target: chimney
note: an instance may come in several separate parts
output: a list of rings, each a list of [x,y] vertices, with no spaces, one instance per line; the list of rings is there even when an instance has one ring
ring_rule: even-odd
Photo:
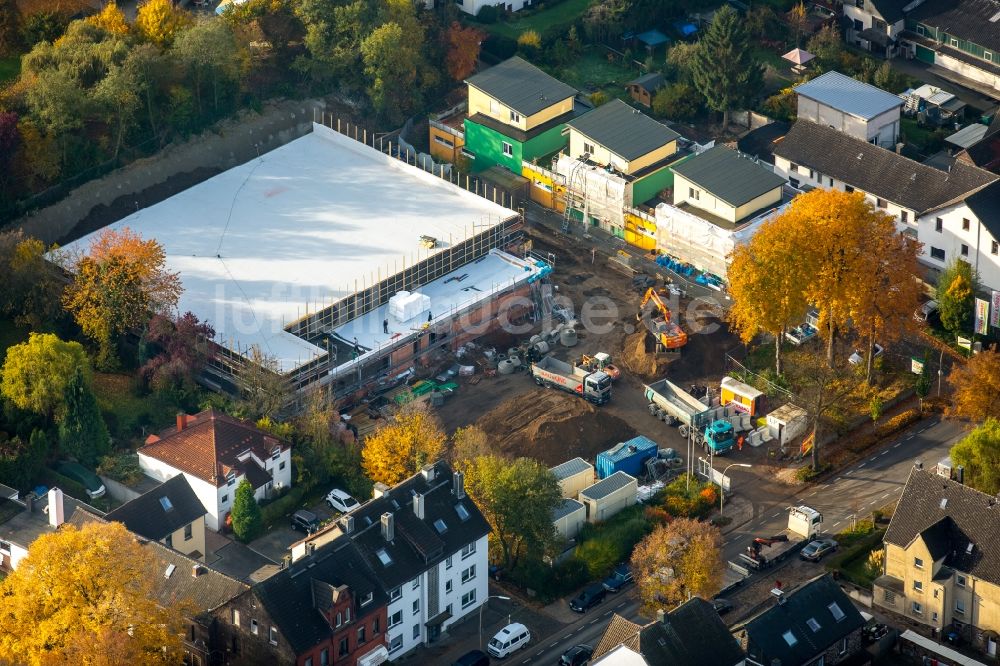
[[[373,498],[377,498],[386,497],[389,495],[390,489],[386,484],[380,482],[374,483],[373,492]]]
[[[915,461],[914,466],[916,470],[923,470],[923,463],[922,461],[918,459],[919,460]]]
[[[192,565],[191,570],[191,574],[193,578],[197,578],[201,573],[201,566],[197,563]]]
[[[58,528],[64,521],[63,492],[58,488],[51,488],[48,493],[48,511],[49,523],[53,528]]]
[[[340,518],[339,523],[341,530],[345,534],[352,534],[354,531],[354,517],[351,515],[345,515]]]
[[[305,551],[306,556],[310,556],[314,554],[317,545],[313,542],[309,542],[305,544]]]
[[[424,495],[419,493],[415,493],[413,497],[413,510],[415,515],[420,519],[424,519]]]
[[[427,482],[433,482],[435,478],[436,474],[436,469],[433,464],[429,464],[422,467],[421,472],[422,475]]]
[[[453,492],[457,500],[465,497],[464,480],[464,474],[460,471],[455,471],[453,475]]]
[[[386,512],[381,515],[381,522],[382,534],[386,542],[392,542],[394,539],[394,517],[392,513]]]
[[[895,152],[898,154],[902,154],[902,150],[905,145],[905,143],[901,142],[899,142],[895,144]]]
[[[959,484],[964,484],[964,466],[958,465],[956,472],[956,479]]]
[[[36,500],[36,496],[33,491],[29,491],[25,496],[24,501],[26,509],[29,514],[34,512],[34,505]]]
[[[291,556],[286,554],[282,558],[282,560],[279,566],[280,569],[284,569],[288,568],[291,564]]]
[[[176,428],[178,432],[182,431],[185,427],[187,418],[185,412],[178,412],[176,416]]]
[[[656,612],[656,616],[657,622],[662,623],[666,622],[665,621],[665,612],[662,608],[658,608]]]

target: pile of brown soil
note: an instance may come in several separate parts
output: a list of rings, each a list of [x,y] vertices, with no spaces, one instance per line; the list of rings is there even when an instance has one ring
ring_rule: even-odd
[[[620,357],[622,365],[631,373],[645,380],[652,380],[664,378],[671,359],[659,357],[653,352],[647,351],[647,331],[641,329],[626,337]]]
[[[513,457],[532,457],[552,466],[578,456],[591,460],[599,452],[637,435],[636,431],[624,421],[603,411],[583,399],[558,390],[552,390],[508,399],[479,418],[476,424],[486,432],[498,453]]]

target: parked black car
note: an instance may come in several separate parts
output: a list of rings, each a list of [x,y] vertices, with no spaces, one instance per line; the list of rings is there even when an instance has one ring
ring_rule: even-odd
[[[569,602],[569,606],[574,612],[584,613],[598,604],[604,601],[607,593],[603,584],[595,584],[586,588],[576,597]]]
[[[317,531],[319,527],[318,517],[312,512],[305,510],[298,510],[293,515],[291,519],[291,527],[296,530],[301,531],[307,534],[311,534]]]
[[[603,581],[603,585],[606,590],[613,593],[617,593],[628,584],[632,582],[633,578],[632,570],[629,564],[626,563],[616,566],[611,575]]]
[[[489,666],[490,662],[489,656],[479,650],[472,650],[462,656],[452,664],[455,666]]]
[[[723,598],[717,598],[712,600],[713,606],[717,612],[720,616],[725,614],[729,612],[733,609],[733,605],[731,601]]]
[[[559,662],[559,666],[583,666],[589,663],[594,651],[592,646],[580,644],[569,649],[561,655]]]

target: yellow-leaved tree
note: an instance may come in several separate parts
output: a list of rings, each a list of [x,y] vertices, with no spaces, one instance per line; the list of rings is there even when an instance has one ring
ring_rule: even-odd
[[[183,606],[162,607],[156,600],[155,582],[162,577],[152,553],[146,549],[119,523],[95,523],[78,528],[67,524],[55,532],[42,535],[30,547],[27,556],[0,585],[0,662],[36,666],[54,664],[163,664],[180,663],[181,636],[183,632]]]
[[[791,216],[781,215],[763,224],[747,244],[735,247],[729,271],[729,291],[733,304],[727,320],[744,342],[750,342],[759,332],[766,332],[775,337],[775,369],[778,376],[783,375],[782,346],[786,329],[803,322],[808,309],[808,302],[805,296],[805,283],[809,279],[808,264],[804,260],[799,233],[802,229]]]
[[[422,406],[411,403],[399,411],[365,438],[362,450],[362,466],[367,476],[374,482],[380,482],[390,486],[394,485],[420,470],[424,465],[437,461],[444,448],[446,437],[437,419]]]
[[[113,341],[117,335],[147,323],[151,313],[173,313],[182,290],[179,275],[165,269],[165,251],[155,239],[146,240],[126,226],[120,229],[107,228],[98,235],[91,245],[90,253],[76,258],[69,267],[75,278],[63,293],[63,303],[86,335],[99,344],[98,366],[105,368],[114,365]]]
[[[169,46],[180,31],[193,23],[192,16],[185,10],[177,6],[170,0],[148,0],[138,8],[135,26],[139,33],[145,40],[162,47]]]
[[[1000,354],[995,346],[973,356],[963,365],[959,365],[948,375],[948,382],[953,390],[951,414],[977,423],[989,418],[1000,419]]]
[[[717,593],[721,587],[723,568],[721,550],[722,541],[719,529],[709,523],[685,518],[679,518],[658,527],[637,545],[633,552],[631,562],[644,612],[651,615],[658,609],[671,609],[692,596],[698,596],[709,599]]]
[[[123,12],[117,6],[115,2],[108,2],[100,12],[87,18],[87,22],[102,28],[111,34],[116,35],[123,36],[128,34],[130,29]]]

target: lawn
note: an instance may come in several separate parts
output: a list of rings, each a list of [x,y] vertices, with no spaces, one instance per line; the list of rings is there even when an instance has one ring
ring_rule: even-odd
[[[637,68],[627,67],[615,62],[610,62],[601,50],[589,49],[582,54],[574,63],[559,70],[550,72],[555,76],[566,83],[586,93],[590,93],[603,89],[611,99],[625,94],[624,84],[642,74]]]
[[[516,13],[513,20],[506,22],[501,21],[493,24],[481,26],[490,32],[514,39],[527,30],[533,30],[541,34],[547,29],[553,26],[570,23],[583,14],[591,4],[592,0],[563,0],[553,7],[535,12],[520,19]]]
[[[14,57],[0,58],[0,84],[17,77],[20,72],[21,61],[19,56]]]

